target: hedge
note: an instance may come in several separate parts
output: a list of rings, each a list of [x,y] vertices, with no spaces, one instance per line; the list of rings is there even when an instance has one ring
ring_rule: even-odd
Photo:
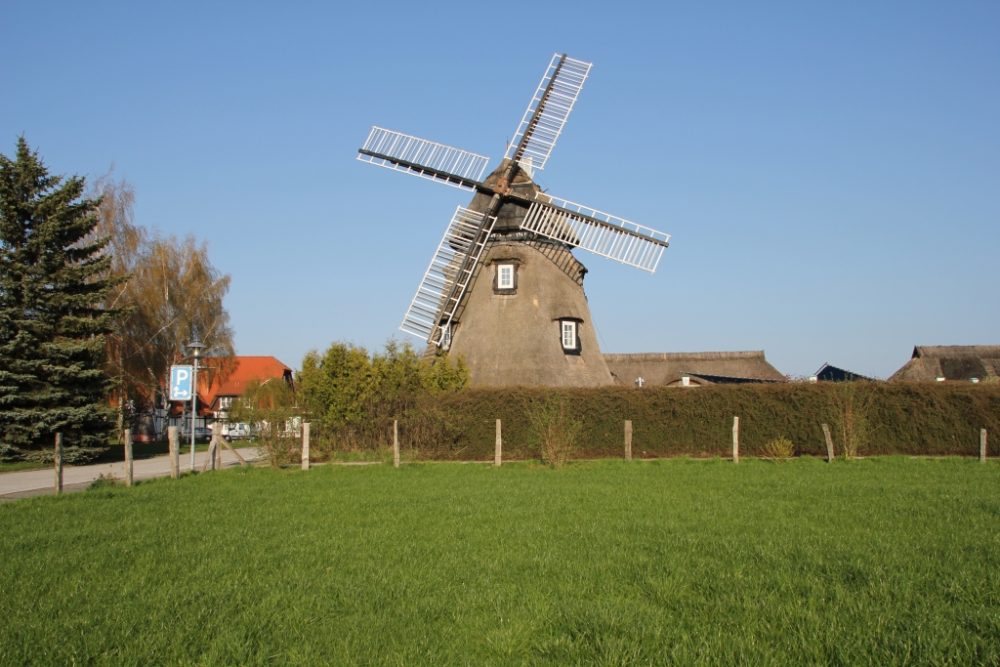
[[[583,427],[573,455],[577,458],[616,457],[623,454],[623,421],[633,421],[633,455],[637,457],[665,457],[674,456],[723,457],[731,455],[732,416],[740,416],[740,447],[742,456],[758,456],[767,442],[782,435],[793,441],[797,455],[826,455],[821,423],[830,424],[837,456],[853,448],[857,455],[978,455],[980,428],[993,432],[993,452],[1000,437],[1000,385],[897,384],[857,382],[832,384],[722,385],[693,388],[617,388],[583,389],[528,388],[465,391],[421,398],[400,420],[400,442],[413,458],[456,460],[493,460],[496,418],[502,420],[504,459],[537,459],[539,447],[531,415],[548,402],[561,402]],[[390,424],[382,432],[391,433]]]

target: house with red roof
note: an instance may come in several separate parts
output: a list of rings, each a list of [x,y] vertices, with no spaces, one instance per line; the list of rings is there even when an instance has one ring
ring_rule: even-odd
[[[236,356],[224,360],[215,368],[209,363],[207,369],[201,369],[199,373],[199,403],[216,418],[224,418],[224,414],[232,405],[234,400],[241,396],[251,383],[264,383],[281,379],[294,389],[293,370],[273,356]]]
[[[255,382],[262,384],[273,381],[283,381],[294,389],[293,370],[273,356],[235,356],[226,358],[212,357],[204,358],[198,371],[197,414],[196,430],[209,427],[212,422],[218,421],[225,424],[228,411],[250,385]],[[180,426],[182,431],[190,433],[189,424],[185,423],[184,412],[189,409],[190,403],[173,402],[171,410],[171,424]]]

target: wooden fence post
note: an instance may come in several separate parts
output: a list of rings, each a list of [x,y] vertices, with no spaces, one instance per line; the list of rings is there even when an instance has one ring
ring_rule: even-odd
[[[824,435],[827,451],[827,463],[834,461],[834,448],[831,433],[828,424],[822,423],[821,425]]]
[[[737,464],[739,463],[739,417],[734,415],[733,420],[732,436],[733,442],[733,462]]]
[[[202,471],[209,470],[215,470],[216,456],[216,452],[218,448],[217,438],[214,433],[210,440],[206,459],[202,467]]]
[[[987,451],[988,447],[987,434],[987,429],[983,428],[980,431],[980,462],[985,463],[987,460]]]
[[[215,454],[215,462],[214,467],[218,470],[222,470],[222,450],[223,448],[222,443],[225,441],[222,435],[216,433],[213,428],[213,434],[212,438],[216,441]]]
[[[302,443],[301,466],[302,470],[310,470],[310,423],[307,422],[302,424]]]
[[[501,420],[496,418],[495,435],[495,450],[494,467],[500,467],[502,463],[502,437]]]
[[[624,424],[625,452],[625,461],[632,461],[632,441],[633,429],[632,420],[625,420]]]
[[[55,434],[54,454],[55,494],[61,494],[63,490],[63,445],[61,432]]]
[[[393,420],[393,463],[395,468],[400,468],[400,455],[398,433],[398,420]]]
[[[130,487],[133,486],[134,480],[133,450],[132,435],[131,428],[124,430],[124,447],[125,469],[125,474],[126,486]]]
[[[167,430],[168,437],[171,478],[177,479],[179,475],[179,443],[178,430],[176,426],[169,426]]]

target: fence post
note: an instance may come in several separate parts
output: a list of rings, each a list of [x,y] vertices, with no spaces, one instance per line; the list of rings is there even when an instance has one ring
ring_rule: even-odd
[[[987,451],[988,447],[987,434],[987,429],[983,428],[980,431],[980,462],[985,463],[987,460]]]
[[[63,490],[63,444],[62,433],[56,433],[54,447],[54,469],[55,479],[54,484],[56,495],[61,494]]]
[[[208,470],[215,470],[216,466],[216,453],[218,446],[214,433],[213,436],[210,440],[206,459],[202,469],[203,471]]]
[[[501,420],[496,418],[495,435],[495,450],[494,467],[500,467],[502,463],[502,439]]]
[[[624,424],[625,452],[625,461],[632,461],[632,441],[633,429],[632,420],[625,420]]]
[[[220,470],[222,469],[222,453],[224,438],[219,434],[215,432],[213,427],[213,434],[212,439],[216,441],[215,454],[215,469]]]
[[[827,463],[834,461],[834,448],[831,433],[828,424],[822,423],[821,425],[824,435],[827,451]]]
[[[176,426],[169,426],[167,430],[169,447],[169,453],[171,473],[171,478],[177,479],[179,475],[179,443],[178,430]]]
[[[310,423],[307,422],[302,424],[302,444],[301,467],[302,470],[310,470]]]
[[[398,433],[398,420],[393,419],[393,463],[395,468],[400,468],[400,455]]]
[[[739,417],[734,415],[733,420],[732,436],[733,446],[732,452],[733,456],[733,462],[737,464],[739,463]]]
[[[125,469],[126,486],[130,487],[133,486],[134,480],[133,450],[132,435],[132,430],[129,428],[124,430],[124,447]]]

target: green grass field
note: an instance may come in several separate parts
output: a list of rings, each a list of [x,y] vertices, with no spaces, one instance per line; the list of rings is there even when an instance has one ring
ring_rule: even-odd
[[[912,460],[899,458],[828,464],[815,460],[780,462],[667,461],[578,463],[558,470],[520,463],[497,470],[481,465],[443,464],[319,468],[312,471],[247,469],[150,482],[131,489],[105,487],[74,495],[31,499],[0,505],[0,661],[4,664],[302,664],[620,664],[819,665],[1000,664],[1000,465],[964,460]]]

